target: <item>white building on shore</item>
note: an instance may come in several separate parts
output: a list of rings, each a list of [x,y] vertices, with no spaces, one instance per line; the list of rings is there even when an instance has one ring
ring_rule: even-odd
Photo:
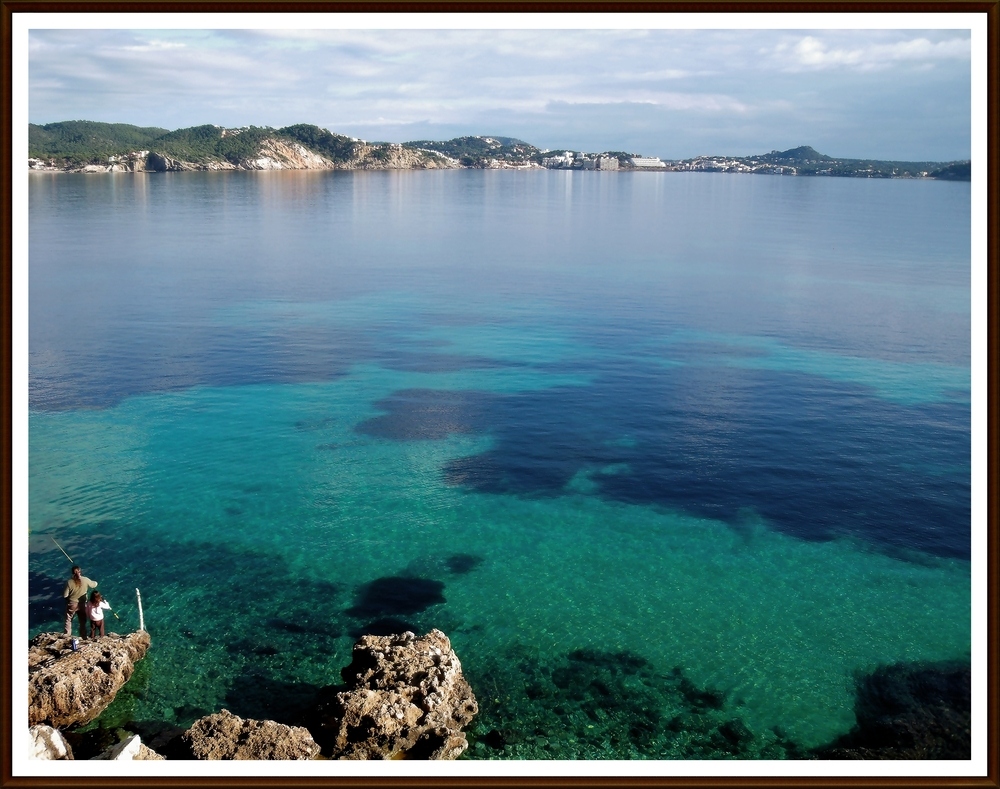
[[[543,158],[542,163],[543,167],[550,168],[567,168],[572,167],[575,159],[575,154],[569,150],[559,155]]]
[[[651,168],[663,168],[667,165],[657,157],[632,157],[630,161],[633,167],[646,169]]]

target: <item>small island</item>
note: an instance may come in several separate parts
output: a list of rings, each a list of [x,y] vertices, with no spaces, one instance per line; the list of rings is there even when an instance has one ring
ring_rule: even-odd
[[[837,158],[822,154],[807,146],[750,156],[700,156],[692,159],[672,160],[625,151],[582,152],[565,149],[542,149],[516,138],[497,136],[467,136],[444,141],[420,140],[403,143],[369,142],[303,123],[280,128],[249,126],[229,129],[211,124],[170,131],[162,128],[87,121],[66,121],[43,125],[29,124],[29,170],[53,172],[157,172],[203,170],[402,169],[554,169],[610,171],[712,172],[805,176],[881,178],[912,178],[971,181],[971,161],[913,162]]]

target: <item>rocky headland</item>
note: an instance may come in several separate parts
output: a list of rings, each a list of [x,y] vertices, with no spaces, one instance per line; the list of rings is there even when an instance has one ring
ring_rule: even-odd
[[[246,155],[229,159],[216,156],[211,156],[188,159],[155,151],[135,150],[107,158],[107,163],[81,163],[53,157],[34,157],[29,159],[29,170],[45,172],[105,173],[137,173],[240,170],[262,171],[285,170],[343,170],[452,169],[461,167],[459,162],[438,152],[421,150],[395,144],[370,144],[358,141],[348,147],[344,156],[335,159],[310,149],[303,144],[277,138],[263,138]]]

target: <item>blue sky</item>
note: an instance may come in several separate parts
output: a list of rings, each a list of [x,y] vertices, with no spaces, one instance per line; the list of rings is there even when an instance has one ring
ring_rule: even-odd
[[[36,123],[81,119],[175,128],[205,124],[282,126],[303,121],[363,139],[399,142],[473,134],[515,136],[541,147],[591,151],[620,150],[677,159],[706,154],[744,155],[809,145],[830,156],[941,161],[971,157],[971,47],[969,30],[694,30],[638,29],[548,30],[515,29],[58,30],[34,30],[29,35],[29,119]]]

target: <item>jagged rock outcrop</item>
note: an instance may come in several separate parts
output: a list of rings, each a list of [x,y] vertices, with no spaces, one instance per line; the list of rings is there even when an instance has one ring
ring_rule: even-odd
[[[318,722],[316,733],[325,753],[339,759],[454,759],[467,749],[468,743],[462,730],[478,712],[477,703],[447,636],[438,629],[418,638],[411,632],[390,636],[363,636],[354,646],[351,664],[341,671],[348,688],[329,688],[317,709]]]
[[[245,160],[240,163],[240,168],[249,170],[320,169],[333,169],[333,162],[319,154],[312,152],[300,144],[291,144],[273,139],[266,139],[261,143],[261,147],[256,156]]]
[[[419,151],[396,144],[383,144],[375,145],[359,142],[354,145],[351,158],[342,162],[335,162],[298,144],[293,144],[274,139],[265,139],[256,156],[241,161],[237,168],[246,170],[359,169],[423,169],[456,168],[460,166],[456,161],[430,151]]]
[[[29,729],[29,759],[54,760],[73,760],[74,756],[71,747],[59,730],[47,725],[41,724],[33,726]]]
[[[165,757],[157,753],[142,743],[139,735],[133,735],[92,759],[93,760],[116,760],[120,761],[133,760],[164,760]]]
[[[202,169],[192,163],[172,158],[156,152],[150,152],[146,158],[145,168],[156,172],[179,171],[186,171]]]
[[[236,163],[221,159],[207,159],[194,162],[177,159],[156,151],[136,151],[109,158],[108,163],[82,165],[35,158],[28,158],[29,170],[94,173],[161,172],[220,170],[309,170],[440,169],[461,168],[460,162],[433,151],[411,148],[396,144],[385,143],[375,145],[357,141],[353,146],[347,161],[334,161],[298,143],[272,138],[261,140],[259,149],[255,154]]]
[[[355,149],[353,158],[348,162],[337,167],[344,169],[452,169],[461,167],[458,162],[435,152],[412,149],[396,144],[376,145],[359,144]]]
[[[144,657],[150,645],[150,635],[143,630],[126,636],[112,633],[96,640],[80,640],[78,652],[71,649],[71,636],[54,633],[41,633],[30,642],[28,659],[29,687],[28,711],[29,725],[46,724],[58,728],[84,724],[96,718],[113,700],[118,691],[133,674],[136,663]]]
[[[224,709],[222,711],[197,720],[181,739],[191,758],[202,760],[309,760],[319,755],[320,748],[305,728],[288,726],[271,721],[260,721],[241,718]]]

